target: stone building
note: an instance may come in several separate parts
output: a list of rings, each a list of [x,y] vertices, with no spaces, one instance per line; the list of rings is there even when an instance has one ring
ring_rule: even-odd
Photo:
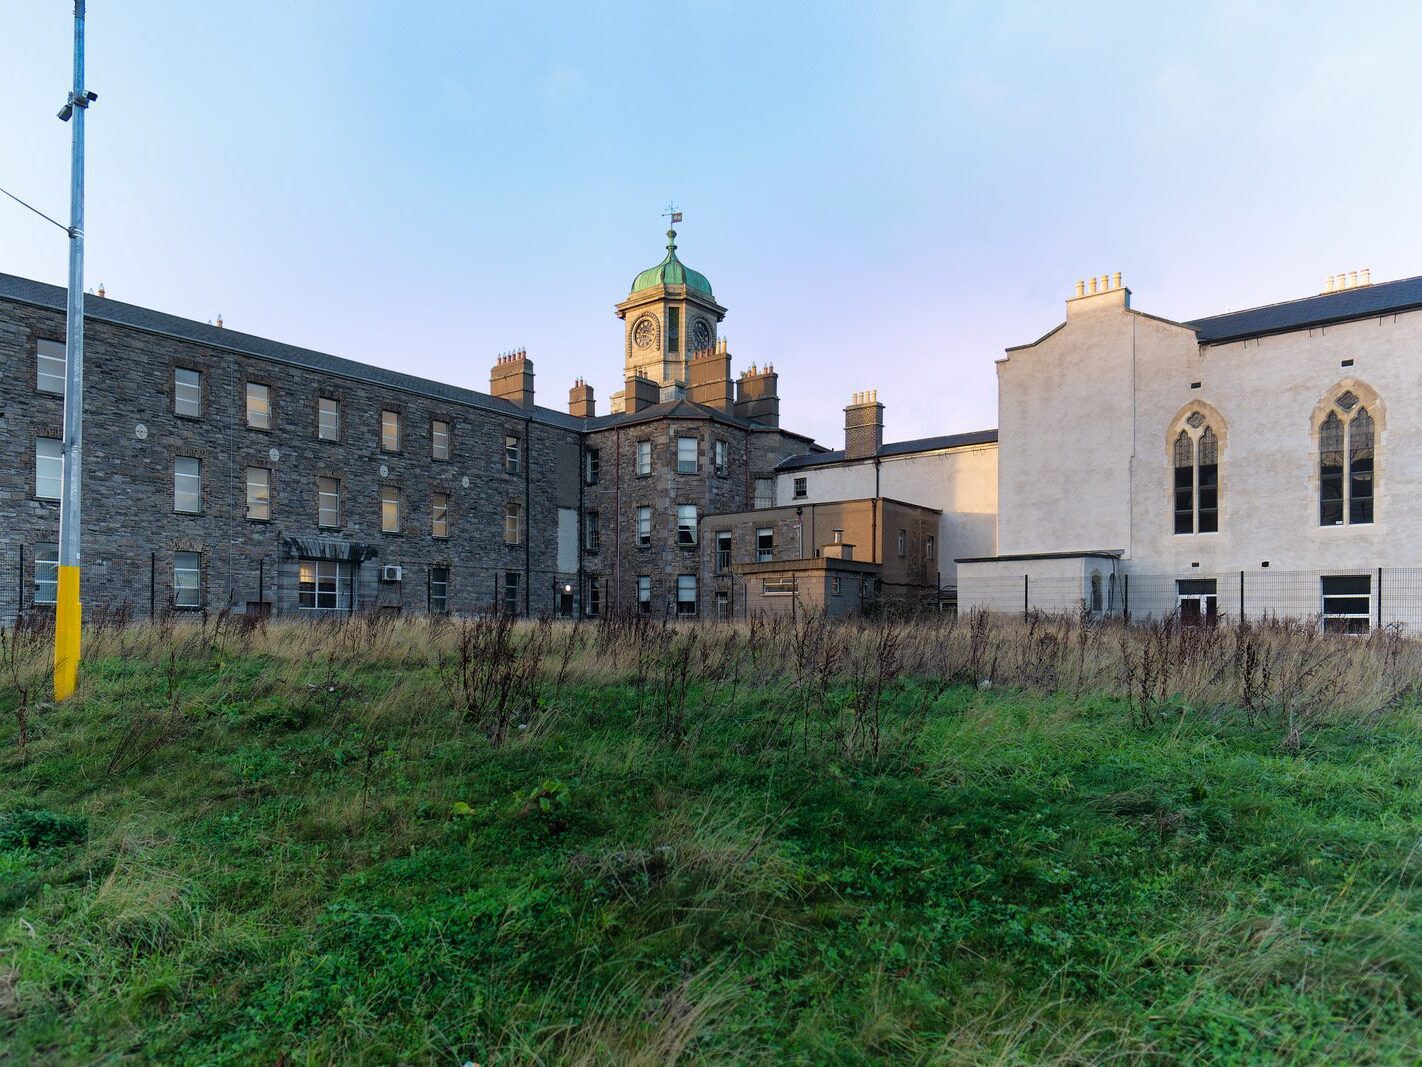
[[[1322,293],[1269,306],[1178,322],[1136,310],[1119,274],[1078,284],[1062,323],[1034,342],[1009,349],[999,363],[998,546],[994,552],[958,559],[960,603],[1003,610],[1080,610],[1141,615],[1177,612],[1187,621],[1278,615],[1321,618],[1325,630],[1356,632],[1397,622],[1414,632],[1422,623],[1422,572],[1415,532],[1422,527],[1422,436],[1408,414],[1422,398],[1417,359],[1422,342],[1422,277],[1373,284],[1367,271],[1330,278]]]
[[[672,232],[663,263],[640,274],[616,311],[626,321],[625,384],[609,414],[597,415],[592,387],[575,382],[566,412],[535,403],[533,362],[521,351],[495,360],[486,394],[103,298],[86,296],[83,599],[90,613],[121,609],[139,617],[186,609],[316,615],[364,610],[470,612],[492,608],[528,615],[593,615],[610,608],[702,615],[711,602],[698,543],[703,516],[773,503],[776,466],[790,456],[819,450],[811,439],[779,428],[778,377],[769,365],[732,375],[729,348],[717,331],[724,314],[704,276],[680,264]],[[0,622],[54,603],[64,369],[64,289],[0,274]]]

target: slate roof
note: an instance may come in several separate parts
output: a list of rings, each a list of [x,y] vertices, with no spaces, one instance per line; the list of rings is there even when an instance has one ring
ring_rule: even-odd
[[[223,328],[90,294],[85,299],[85,320],[108,323],[193,342],[212,348],[266,359],[330,375],[458,403],[518,418],[531,417],[534,421],[573,430],[584,430],[587,420],[557,410],[536,406],[530,411],[508,401],[479,392]],[[59,311],[66,309],[66,288],[0,273],[0,297]]]
[[[263,358],[322,373],[462,404],[518,418],[530,417],[537,422],[583,432],[645,422],[667,417],[707,419],[751,430],[766,430],[766,426],[684,400],[653,405],[635,413],[609,414],[587,419],[537,405],[531,411],[491,395],[203,323],[111,299],[88,295],[85,301],[86,319],[140,330],[205,345],[210,348]],[[66,288],[0,273],[0,298],[61,311],[66,309]],[[812,439],[786,431],[781,432],[813,444]]]
[[[951,448],[993,443],[999,441],[997,428],[979,431],[931,437],[881,445],[876,455],[880,458],[941,450]],[[800,455],[788,458],[777,465],[777,470],[791,470],[840,463],[846,461],[843,449]]]
[[[1197,331],[1199,343],[1214,344],[1380,315],[1422,308],[1422,275],[1318,295],[1255,308],[1192,320],[1183,324]]]

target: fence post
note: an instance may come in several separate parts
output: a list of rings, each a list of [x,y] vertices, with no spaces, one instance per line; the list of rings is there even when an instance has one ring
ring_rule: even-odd
[[[1245,621],[1245,572],[1241,569],[1239,577],[1240,581],[1239,602],[1239,623]]]
[[[1381,630],[1383,626],[1382,597],[1382,584],[1383,568],[1380,566],[1377,571],[1377,594],[1376,601],[1377,629]]]
[[[1123,575],[1123,589],[1122,610],[1123,621],[1128,622],[1130,617],[1129,600],[1129,583],[1130,575],[1127,573]]]
[[[1030,615],[1029,574],[1024,574],[1023,578],[1024,582],[1023,586],[1024,600],[1024,619]]]
[[[156,552],[150,554],[150,621],[156,619]]]

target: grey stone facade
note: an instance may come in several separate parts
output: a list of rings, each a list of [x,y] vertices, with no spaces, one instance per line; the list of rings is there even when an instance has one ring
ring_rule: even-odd
[[[428,381],[91,296],[86,299],[83,594],[87,613],[121,608],[142,619],[179,606],[177,553],[200,553],[202,609],[286,613],[379,610],[430,611],[441,569],[448,582],[444,609],[466,614],[501,605],[531,615],[637,608],[637,575],[651,575],[660,606],[680,574],[697,574],[700,597],[709,597],[700,551],[676,545],[676,505],[695,504],[700,516],[750,507],[756,479],[771,478],[777,462],[815,447],[809,439],[682,400],[631,414],[586,418]],[[36,496],[36,438],[60,439],[63,399],[35,388],[38,342],[63,340],[65,290],[0,274],[0,622],[36,608],[35,550],[58,539],[58,502]],[[355,596],[342,599],[336,581],[318,608],[300,579],[320,562],[340,566]],[[180,458],[201,464],[200,510],[190,514],[175,508],[175,464]],[[270,472],[270,518],[248,518],[247,469]],[[175,371],[201,374],[199,414],[175,412]],[[270,428],[250,428],[245,414],[248,382],[269,388]],[[323,527],[317,488],[322,478],[339,481],[339,518]],[[340,438],[321,439],[318,410],[321,397],[339,402]],[[696,437],[699,461],[696,474],[676,473],[676,439]],[[636,548],[636,507],[653,507],[653,546]],[[383,448],[381,429],[384,411],[397,412],[402,430],[398,449]],[[398,531],[382,529],[382,491],[399,496]],[[448,497],[448,536],[434,536],[435,493]],[[449,458],[434,457],[432,423],[449,425]],[[651,441],[651,475],[636,475],[636,441]],[[506,511],[519,508],[520,541],[506,544]],[[510,471],[505,438],[517,438],[520,463]],[[724,471],[717,471],[716,442],[726,446]],[[597,481],[590,479],[589,450],[597,453]],[[600,534],[595,543],[587,523],[595,511]],[[389,566],[400,567],[400,581],[386,580]]]

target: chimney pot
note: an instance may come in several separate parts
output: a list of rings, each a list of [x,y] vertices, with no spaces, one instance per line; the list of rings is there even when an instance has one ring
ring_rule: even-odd
[[[1370,276],[1371,274],[1370,268],[1364,268],[1361,273],[1361,284],[1366,285],[1371,285],[1371,280]]]
[[[1078,297],[1085,295],[1085,280],[1077,280],[1075,287],[1075,296]]]
[[[1122,273],[1118,271],[1113,274],[1113,288],[1118,289],[1122,287]]]

